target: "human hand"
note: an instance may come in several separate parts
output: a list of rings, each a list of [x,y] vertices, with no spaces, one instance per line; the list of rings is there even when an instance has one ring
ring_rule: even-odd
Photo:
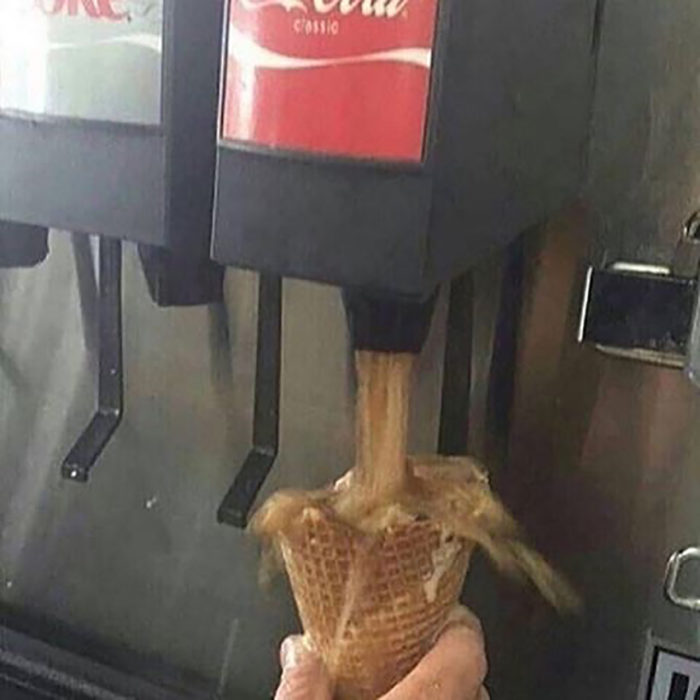
[[[434,647],[408,676],[379,700],[488,700],[489,696],[483,685],[487,670],[487,663],[481,626],[477,618],[465,608],[457,608]],[[304,637],[296,636],[284,640],[281,649],[282,677],[274,700],[332,700],[332,685],[322,661]]]

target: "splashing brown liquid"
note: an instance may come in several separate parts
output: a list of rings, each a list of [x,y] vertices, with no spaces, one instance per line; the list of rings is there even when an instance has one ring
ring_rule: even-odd
[[[411,473],[407,461],[408,427],[412,373],[415,359],[415,355],[365,352],[357,352],[356,363],[358,380],[356,418],[356,463],[347,489],[343,490],[335,506],[339,515],[350,522],[357,523],[388,504],[401,501],[402,497],[412,488]]]
[[[514,577],[530,580],[546,599],[561,611],[578,607],[577,595],[543,558],[524,544],[517,524],[489,488],[488,479],[478,464],[469,458],[411,457],[407,455],[408,421],[414,355],[360,352],[355,355],[358,381],[356,417],[356,457],[354,469],[334,486],[314,492],[284,491],[273,496],[257,514],[252,524],[278,562],[283,559],[289,574],[306,631],[314,636],[332,673],[339,679],[339,697],[364,698],[401,678],[425,651],[425,630],[440,625],[440,597],[456,602],[472,548],[479,545],[501,570]],[[411,653],[396,657],[399,669],[388,676],[381,676],[391,665],[382,657],[383,647],[374,651],[356,647],[361,635],[371,647],[372,631],[384,625],[389,631],[398,618],[405,620],[409,603],[414,616],[411,625],[402,631],[408,645],[414,629],[422,626],[422,616],[433,617],[433,626],[416,633]],[[427,551],[420,565],[408,555],[403,564],[396,552],[406,532],[415,534],[415,548]],[[405,597],[400,611],[376,590],[378,584],[395,597]],[[342,669],[346,665],[345,689],[343,693]],[[358,679],[365,672],[365,686]],[[380,662],[368,670],[375,658]]]

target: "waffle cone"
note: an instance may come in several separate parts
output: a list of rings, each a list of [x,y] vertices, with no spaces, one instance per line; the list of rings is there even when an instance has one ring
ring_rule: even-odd
[[[410,672],[430,648],[458,601],[467,571],[472,546],[462,540],[447,536],[442,528],[429,520],[405,520],[370,538],[338,520],[330,513],[319,508],[307,508],[298,522],[281,539],[281,549],[304,630],[322,656],[336,684],[336,697],[342,700],[376,700]]]

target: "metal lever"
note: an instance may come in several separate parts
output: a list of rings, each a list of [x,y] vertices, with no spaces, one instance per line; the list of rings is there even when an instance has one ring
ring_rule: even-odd
[[[689,597],[680,595],[677,590],[677,583],[682,568],[688,561],[695,560],[700,560],[700,548],[696,547],[690,547],[672,555],[668,563],[665,580],[665,593],[668,600],[677,606],[695,612],[700,612],[700,598],[696,597]]]
[[[282,310],[282,280],[278,277],[261,275],[259,282],[258,317],[258,332],[256,358],[255,399],[253,433],[253,446],[217,512],[217,521],[240,528],[247,527],[249,515],[258,494],[275,463],[279,448]]]
[[[687,376],[695,386],[700,387],[700,301],[696,298],[695,307],[692,317],[690,335],[686,355],[685,371]]]
[[[473,277],[471,272],[455,279],[451,282],[448,314],[443,376],[438,448],[440,454],[449,456],[468,455],[469,433],[470,400],[472,377],[473,308],[474,299]]]
[[[102,453],[121,421],[123,413],[122,307],[121,276],[121,256],[122,246],[119,240],[100,238],[98,243],[99,255],[99,303],[97,411],[84,431],[78,439],[62,465],[62,474],[64,478],[79,482],[86,482],[92,468]]]
[[[687,376],[695,385],[700,387],[700,301],[697,297],[692,319],[690,335],[686,357],[685,371]],[[685,245],[681,248],[686,252],[685,258],[690,261],[690,268],[688,274],[697,275],[700,263],[700,213],[696,212],[686,223],[683,240]]]
[[[490,365],[486,405],[488,430],[485,448],[486,459],[497,469],[506,467],[507,462],[515,386],[515,368],[517,361],[519,328],[522,311],[522,303],[526,264],[525,233],[521,235],[513,241],[505,252],[500,292],[500,300]]]

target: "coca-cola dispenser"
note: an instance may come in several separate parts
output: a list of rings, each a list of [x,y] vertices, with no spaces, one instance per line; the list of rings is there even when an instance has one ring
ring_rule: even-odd
[[[64,464],[64,476],[82,481],[120,421],[122,409],[121,310],[121,239],[137,242],[152,297],[160,305],[202,304],[222,300],[223,270],[209,258],[223,1],[215,0],[199,3],[170,0],[0,0],[0,254],[6,265],[33,264],[46,255],[46,228],[99,235],[100,280],[98,411]]]
[[[277,451],[276,404],[279,388],[279,365],[264,354],[279,358],[279,322],[281,277],[291,276],[343,286],[355,345],[396,349],[420,343],[435,286],[459,275],[489,254],[575,199],[582,179],[600,17],[595,2],[471,0],[229,0],[216,193],[213,256],[218,262],[262,271],[254,447],[220,511],[221,520],[241,525]],[[453,304],[469,304],[469,280],[453,286]],[[445,437],[441,449],[455,452],[463,447]]]

